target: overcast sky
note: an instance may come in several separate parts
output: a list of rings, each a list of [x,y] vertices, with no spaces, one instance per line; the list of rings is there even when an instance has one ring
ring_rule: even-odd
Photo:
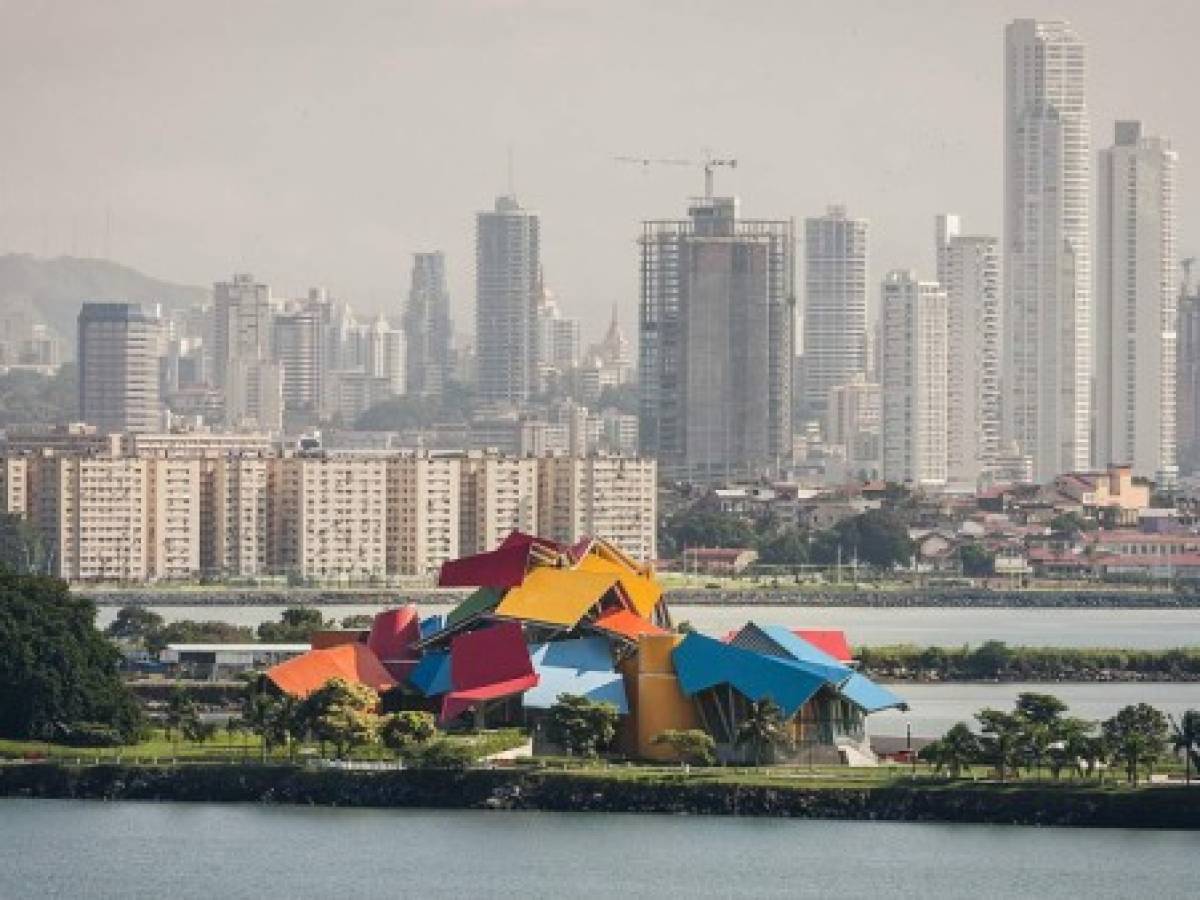
[[[285,296],[319,283],[362,309],[400,314],[414,250],[445,250],[458,321],[469,326],[473,291],[473,216],[506,187],[506,150],[514,149],[516,191],[524,204],[541,212],[545,276],[568,314],[584,318],[585,336],[602,327],[615,300],[631,330],[636,306],[636,244],[639,220],[677,216],[702,185],[701,173],[670,166],[647,172],[613,162],[614,155],[695,156],[705,147],[740,159],[738,170],[718,173],[718,192],[737,192],[746,216],[802,219],[837,201],[872,221],[872,279],[899,265],[931,275],[933,215],[943,209],[963,213],[968,230],[995,234],[1000,227],[1003,26],[1016,16],[1068,18],[1089,43],[1089,87],[1095,150],[1110,141],[1113,118],[1141,118],[1148,133],[1168,135],[1181,155],[1180,255],[1200,250],[1195,220],[1200,180],[1190,177],[1200,137],[1194,90],[1200,4],[1163,0],[1038,3],[839,0],[835,2],[642,2],[369,2],[365,0],[0,2],[0,251],[104,255],[106,209],[112,209],[111,257],[168,280],[204,285],[236,271],[252,271]]]

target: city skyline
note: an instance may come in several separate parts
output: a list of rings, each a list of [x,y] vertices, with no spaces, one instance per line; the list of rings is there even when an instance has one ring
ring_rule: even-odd
[[[1116,118],[1138,118],[1151,133],[1169,135],[1185,166],[1200,135],[1160,86],[1186,78],[1186,36],[1196,12],[1164,4],[1133,34],[1093,4],[1063,3],[1033,9],[1006,3],[960,10],[856,4],[840,12],[806,10],[803,29],[786,27],[799,13],[781,7],[740,27],[729,50],[745,77],[723,83],[703,74],[674,89],[682,109],[704,109],[704,125],[627,90],[645,69],[608,66],[598,84],[568,65],[571,33],[587,27],[591,63],[642,52],[655,28],[624,30],[632,8],[542,7],[517,3],[349,16],[338,26],[344,58],[303,52],[328,23],[299,4],[285,23],[263,9],[239,11],[236,34],[183,18],[169,33],[153,15],[118,4],[96,11],[11,10],[13,25],[0,40],[0,96],[11,111],[15,139],[0,184],[0,246],[17,251],[105,255],[171,279],[209,285],[222,271],[254,271],[288,295],[320,283],[366,312],[401,315],[412,252],[444,249],[456,327],[470,331],[472,212],[505,187],[507,150],[512,147],[517,192],[544,216],[546,276],[566,315],[582,318],[585,335],[601,330],[614,301],[630,322],[638,293],[628,229],[700,192],[700,172],[682,168],[643,173],[613,163],[614,153],[695,156],[707,145],[740,159],[739,169],[718,174],[718,193],[737,193],[749,205],[800,219],[841,201],[872,223],[872,283],[894,266],[933,272],[932,253],[918,226],[943,209],[956,209],[979,233],[1000,234],[1002,64],[995,36],[1017,14],[1067,18],[1088,44],[1092,145],[1104,146]],[[723,37],[733,21],[716,6],[685,17],[669,5],[639,15],[670,19],[695,38]],[[903,24],[910,49],[937,63],[901,82],[880,77],[892,53],[886,39]],[[431,110],[411,69],[435,51],[444,65],[442,103]],[[177,81],[191,58],[220,46],[229,72],[209,72],[200,87]],[[1186,211],[1200,189],[1180,184],[1180,256],[1195,244]],[[805,89],[829,58],[845,58],[846,83]],[[258,125],[214,149],[217,121],[241,115]],[[76,51],[70,61],[29,82],[37,58],[58,58],[50,36]],[[783,129],[768,145],[753,124],[766,113]],[[290,101],[264,115],[255,102],[282,89]],[[79,27],[108,39],[103,48],[70,39]],[[103,115],[143,108],[146,114],[112,127]],[[86,142],[63,139],[61,121],[90,135]],[[406,123],[420,120],[428,141],[414,141]],[[510,76],[480,84],[487,64]],[[814,121],[825,131],[820,143],[803,139]],[[375,123],[385,96],[389,102],[386,128]],[[775,67],[786,87],[763,87]],[[655,46],[666,61],[684,50]],[[245,51],[259,43],[267,63]],[[425,50],[405,55],[408,39]],[[495,25],[511,35],[496,41]]]

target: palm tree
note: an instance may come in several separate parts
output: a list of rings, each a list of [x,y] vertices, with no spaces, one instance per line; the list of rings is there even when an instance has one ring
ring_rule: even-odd
[[[1171,723],[1175,733],[1172,743],[1174,753],[1183,753],[1185,761],[1185,781],[1190,784],[1193,761],[1200,768],[1200,710],[1186,710],[1178,722],[1171,716]]]
[[[775,748],[787,745],[789,741],[782,713],[778,706],[769,698],[749,703],[745,717],[738,726],[734,742],[738,747],[748,744],[752,747],[755,765],[761,765],[765,751],[773,752]]]

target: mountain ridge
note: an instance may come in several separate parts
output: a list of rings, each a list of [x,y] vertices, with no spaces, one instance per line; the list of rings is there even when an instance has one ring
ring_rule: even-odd
[[[62,256],[46,259],[23,253],[0,254],[0,318],[27,316],[49,327],[64,343],[67,356],[73,356],[76,338],[76,321],[80,306],[86,300],[121,300],[144,303],[160,303],[166,308],[184,307],[211,299],[211,289],[179,284],[149,276],[131,267],[110,260]]]

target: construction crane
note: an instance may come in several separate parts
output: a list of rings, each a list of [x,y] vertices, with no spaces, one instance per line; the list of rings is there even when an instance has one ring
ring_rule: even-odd
[[[734,158],[716,158],[706,153],[703,159],[699,160],[672,158],[661,158],[622,156],[614,157],[619,162],[637,164],[645,168],[655,165],[698,166],[703,167],[705,183],[705,199],[711,199],[713,195],[713,186],[714,168],[719,167],[737,168],[738,161]]]

